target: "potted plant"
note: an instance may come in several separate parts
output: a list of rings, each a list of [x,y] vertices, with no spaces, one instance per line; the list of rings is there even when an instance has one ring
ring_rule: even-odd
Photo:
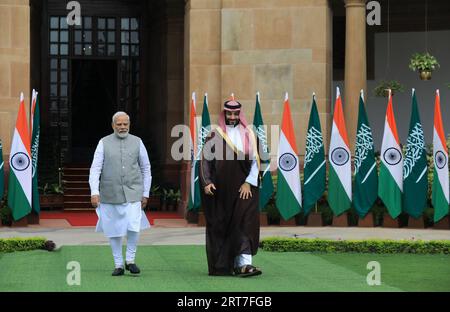
[[[6,199],[7,198],[6,195],[4,201],[1,197],[0,200],[0,226],[4,225],[5,226],[11,226],[12,222],[12,213],[9,207],[8,207]]]
[[[64,199],[63,190],[61,186],[59,184],[55,183],[51,184],[47,183],[44,186],[39,188],[40,194],[39,198],[41,207],[52,208],[63,208]]]
[[[420,80],[431,80],[431,72],[441,67],[436,58],[427,52],[425,53],[417,53],[413,54],[410,60],[409,68],[413,71],[418,71],[420,76]]]
[[[178,207],[178,205],[181,199],[181,191],[179,190],[175,191],[174,189],[169,189],[168,198],[167,197],[168,205],[168,210],[171,211],[176,211]]]
[[[387,81],[383,80],[374,88],[374,92],[375,96],[380,97],[388,97],[389,93],[389,88],[391,91],[391,95],[394,95],[394,93],[399,92],[403,92],[404,90],[404,86],[397,81],[395,80]]]
[[[146,210],[151,210],[151,211],[155,210],[156,211],[160,209],[161,203],[161,195],[160,186],[156,185],[157,186],[152,186],[149,197],[148,202],[146,208]]]

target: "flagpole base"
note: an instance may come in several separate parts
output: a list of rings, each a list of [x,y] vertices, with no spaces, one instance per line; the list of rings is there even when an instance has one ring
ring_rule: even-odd
[[[425,228],[424,220],[423,216],[422,216],[418,218],[417,219],[410,216],[409,215],[408,224],[408,228],[423,229]]]
[[[11,226],[12,227],[27,227],[28,225],[28,220],[27,216],[24,217],[16,221],[13,220]]]
[[[186,221],[190,224],[198,224],[198,212],[192,211],[193,210],[188,210],[186,211],[186,215],[185,217]]]
[[[358,218],[358,227],[373,227],[375,226],[374,221],[373,215],[370,211],[364,218]]]
[[[200,211],[198,213],[198,221],[197,225],[200,226],[206,226],[206,221],[205,217],[204,212]]]
[[[306,226],[311,227],[321,227],[325,224],[323,224],[322,214],[319,212],[310,212],[308,216],[307,217],[307,221]]]
[[[260,226],[268,226],[267,212],[260,212],[259,216],[260,222]]]
[[[296,226],[296,220],[295,216],[287,220],[284,220],[281,216],[280,221],[280,226],[286,226],[284,227],[292,226],[290,227],[295,226]]]
[[[383,225],[381,226],[388,228],[399,228],[399,222],[398,218],[394,219],[387,213],[385,213],[383,217]]]
[[[333,215],[332,226],[337,227],[348,227],[348,216],[345,212],[338,216]]]
[[[433,228],[436,229],[446,230],[450,229],[450,216],[446,216],[433,225]]]
[[[35,213],[36,212],[31,212],[27,217],[28,224],[40,224],[40,218],[39,214]]]

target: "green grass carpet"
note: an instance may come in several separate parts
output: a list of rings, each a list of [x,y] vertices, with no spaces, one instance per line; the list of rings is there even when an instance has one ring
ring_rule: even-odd
[[[119,277],[112,277],[113,263],[109,246],[67,246],[53,252],[39,250],[4,254],[0,254],[0,291],[181,291],[306,291],[450,291],[450,255],[422,255],[400,254],[394,255],[303,253],[292,252],[280,253],[260,251],[254,259],[254,264],[263,270],[263,275],[251,278],[223,277],[212,277],[207,275],[205,246],[139,246],[136,261],[143,272],[137,277],[129,274]],[[381,286],[368,286],[365,278],[370,271],[366,268],[368,261],[378,261],[381,266]],[[67,286],[66,277],[70,271],[66,267],[69,261],[79,261],[81,268],[81,286]]]

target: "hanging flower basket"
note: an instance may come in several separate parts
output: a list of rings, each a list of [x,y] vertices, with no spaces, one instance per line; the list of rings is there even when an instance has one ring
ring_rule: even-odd
[[[421,80],[430,80],[432,71],[437,70],[440,66],[436,58],[427,52],[425,53],[417,53],[413,54],[410,60],[409,68],[414,71],[418,71]]]
[[[389,88],[391,91],[391,95],[393,95],[398,92],[403,92],[404,88],[402,84],[395,80],[387,81],[382,80],[373,90],[376,97],[388,97],[389,93]]]

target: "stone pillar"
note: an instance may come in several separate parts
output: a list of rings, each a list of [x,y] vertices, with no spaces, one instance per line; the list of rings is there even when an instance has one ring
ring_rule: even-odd
[[[366,85],[366,7],[365,0],[344,0],[346,11],[346,36],[345,59],[345,78],[343,106],[346,121],[346,125],[351,149],[353,152],[354,148],[358,113],[358,106],[360,90],[363,89],[367,94]]]
[[[2,140],[4,157],[6,163],[9,157],[12,136],[19,107],[19,98],[20,92],[24,92],[25,103],[29,103],[30,87],[30,8],[28,0],[14,1],[0,0],[0,27],[2,39],[0,41],[0,139]]]

